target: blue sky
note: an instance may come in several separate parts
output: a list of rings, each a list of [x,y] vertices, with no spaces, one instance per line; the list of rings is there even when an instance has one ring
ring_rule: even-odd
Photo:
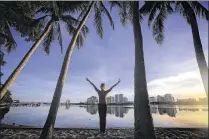
[[[115,31],[112,30],[105,16],[103,21],[104,35],[102,41],[96,33],[93,23],[93,14],[91,14],[86,24],[90,30],[89,34],[85,40],[84,45],[81,49],[75,49],[72,56],[70,65],[63,91],[61,101],[69,99],[73,102],[85,101],[88,96],[97,95],[93,88],[86,82],[85,78],[87,77],[99,87],[101,82],[105,82],[108,88],[120,78],[122,82],[108,95],[114,95],[117,93],[122,93],[130,99],[128,100],[133,100],[134,94],[133,86],[134,78],[134,46],[132,25],[130,24],[124,27],[120,24],[116,10],[112,10],[112,15],[115,25]],[[163,45],[158,45],[153,39],[152,34],[147,25],[147,18],[145,17],[142,23],[142,28],[144,47],[145,63],[147,76],[149,96],[163,95],[166,93],[171,93],[175,98],[200,97],[205,97],[204,89],[202,85],[195,56],[191,30],[189,26],[182,16],[176,13],[168,17],[168,18],[165,22],[165,39]],[[65,31],[64,25],[62,29],[64,52],[62,55],[57,40],[52,44],[50,54],[48,57],[44,52],[41,44],[29,61],[25,66],[16,80],[10,88],[12,92],[14,99],[18,99],[21,101],[51,101],[54,92],[66,49],[71,39],[71,38]],[[26,42],[20,37],[18,33],[14,32],[13,33],[17,42],[17,49],[5,57],[7,65],[2,68],[4,75],[2,79],[3,83],[5,81],[33,44]],[[198,19],[199,30],[206,59],[208,60],[208,22]]]

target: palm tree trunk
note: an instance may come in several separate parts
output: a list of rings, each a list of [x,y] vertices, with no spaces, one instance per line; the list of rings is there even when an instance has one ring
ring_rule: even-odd
[[[34,52],[49,32],[52,26],[52,20],[50,20],[47,24],[44,31],[43,32],[39,39],[35,42],[31,48],[24,57],[16,68],[9,77],[4,84],[0,89],[0,101],[3,98],[9,88],[15,80],[21,71],[22,69],[28,61]]]
[[[192,18],[191,25],[192,32],[193,38],[193,40],[195,51],[197,61],[200,73],[204,87],[207,97],[208,97],[208,68],[204,54],[201,41],[200,37],[199,32],[198,26],[195,14],[193,13],[195,12],[192,12],[191,17]]]
[[[144,61],[143,46],[143,42],[141,28],[139,20],[139,2],[137,1],[138,2],[133,2],[133,27],[135,46],[135,60],[134,79],[134,117],[135,121],[134,125],[135,127],[134,138],[137,139],[156,139],[155,133],[153,125],[153,121],[152,116],[150,112],[150,108],[149,104],[147,87],[146,76],[145,66]]]
[[[69,45],[65,55],[61,70],[59,77],[54,94],[52,102],[50,108],[48,116],[44,126],[43,130],[41,134],[40,139],[51,139],[53,134],[53,130],[55,122],[58,109],[58,108],[60,104],[60,100],[64,83],[67,74],[70,61],[71,56],[76,42],[78,36],[88,17],[92,9],[93,5],[96,2],[92,2],[90,6],[82,20],[74,34]]]

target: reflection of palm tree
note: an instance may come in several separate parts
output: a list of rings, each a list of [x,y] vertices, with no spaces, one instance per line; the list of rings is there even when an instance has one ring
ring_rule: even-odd
[[[6,107],[8,108],[0,108],[0,124],[2,120],[4,118],[5,114],[9,112],[10,108],[11,107]]]

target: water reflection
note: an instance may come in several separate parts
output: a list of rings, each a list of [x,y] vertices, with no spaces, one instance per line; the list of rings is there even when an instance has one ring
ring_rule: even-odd
[[[181,105],[177,106],[173,105],[150,105],[150,111],[151,111],[155,127],[200,127],[200,128],[204,127],[208,127],[208,106],[204,106],[196,105],[197,106]],[[98,123],[99,119],[98,105],[68,105],[64,104],[59,107],[59,111],[57,115],[57,118],[55,127],[74,127],[79,128],[84,126],[89,127],[99,127]],[[0,124],[7,124],[11,125],[15,122],[17,125],[38,126],[43,126],[49,110],[49,106],[43,104],[37,107],[29,106],[30,107],[24,106],[16,106],[8,108],[0,108]],[[134,110],[133,105],[119,106],[121,105],[107,105],[107,127],[133,127],[134,123]],[[124,117],[124,120],[120,119]]]
[[[86,111],[92,115],[96,115],[98,110],[98,106],[96,105],[88,105],[87,104]]]
[[[4,120],[4,116],[9,112],[10,108],[11,107],[6,107],[8,108],[0,108],[0,124],[2,120],[3,118]]]
[[[107,114],[114,115],[117,117],[119,117],[123,118],[125,115],[126,114],[127,114],[129,109],[133,109],[130,107],[116,106],[107,106]],[[96,115],[98,111],[98,106],[96,105],[89,105],[85,106],[79,106],[82,107],[86,108],[86,111],[92,115]]]
[[[150,105],[150,112],[153,114],[157,114],[164,115],[166,114],[171,117],[176,117],[177,111],[176,105]],[[124,118],[125,114],[127,114],[129,110],[129,109],[133,109],[133,106],[107,106],[107,114],[114,115],[117,117]],[[87,112],[91,114],[92,115],[96,115],[98,112],[98,105],[80,105],[79,107],[85,108]],[[203,109],[195,108],[190,108],[180,107],[178,108],[179,112],[182,111],[190,111],[194,112],[201,111],[208,111],[208,108],[201,108]],[[60,106],[65,106],[65,109],[68,110],[70,109],[70,104],[64,103],[66,104]],[[13,105],[10,107],[21,107],[25,105],[23,105]],[[30,105],[28,107],[39,107],[42,105]],[[0,109],[1,110],[0,112],[1,112],[0,115],[2,115],[1,113],[2,109]]]
[[[177,112],[176,106],[174,105],[169,106],[165,105],[161,105],[157,106],[153,105],[154,106],[150,106],[150,110],[152,114],[158,114],[158,112],[161,116],[162,115],[166,114],[171,117],[175,117]],[[124,118],[125,114],[127,114],[129,110],[129,109],[133,109],[133,107],[117,106],[107,106],[107,114],[114,115],[117,117]],[[96,115],[98,111],[98,106],[96,105],[89,105],[85,106],[79,106],[82,107],[86,108],[86,111],[92,115]]]
[[[179,111],[190,111],[195,112],[200,110],[197,108],[179,108]]]
[[[132,109],[129,107],[123,107],[117,106],[112,109],[115,110],[115,116],[118,117],[124,118],[122,117],[126,116],[124,115],[127,114],[129,109]],[[110,112],[110,114],[111,114],[111,113]]]
[[[67,104],[66,102],[65,106],[66,110],[69,110],[70,108],[70,104]]]
[[[170,106],[164,105],[159,105],[158,107],[158,111],[160,115],[162,115],[166,114],[171,117],[176,117],[177,110],[175,105],[168,105]]]

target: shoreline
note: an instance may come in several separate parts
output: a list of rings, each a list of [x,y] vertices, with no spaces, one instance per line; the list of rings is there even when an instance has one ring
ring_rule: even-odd
[[[0,129],[43,129],[43,127],[39,126],[34,126],[20,125],[16,124],[12,125],[1,123],[0,124]],[[198,128],[194,127],[187,128],[189,127],[153,127],[156,129],[160,128],[161,129],[169,129],[184,130],[189,130],[193,131],[193,130],[197,131],[198,130],[204,131],[208,131],[208,127],[202,127]],[[56,127],[53,129],[60,130],[69,130],[67,129],[72,130],[97,130],[100,128],[96,127],[82,127],[84,128],[76,127]],[[108,127],[110,128],[105,128],[108,129],[112,130],[125,129],[134,129],[134,127]]]
[[[195,104],[188,104],[184,103],[186,104],[172,103],[150,103],[150,105],[197,105],[208,106],[208,104],[197,104],[199,103]],[[51,105],[51,103],[45,103],[31,102],[23,102],[19,103],[11,103],[11,105],[19,105],[23,104],[27,105],[34,104],[47,105]],[[76,103],[71,103],[66,105],[97,105],[99,104],[90,104]],[[108,105],[123,105],[121,106],[126,105],[135,105],[132,103],[128,103],[118,104],[112,103],[114,104],[105,104]],[[67,104],[65,103],[60,103],[60,105],[65,105]],[[2,104],[0,105],[5,105],[3,104]]]
[[[98,128],[54,128],[53,139],[134,139],[134,128],[108,128],[107,127],[105,135],[100,133]],[[155,128],[155,132],[157,139],[208,139],[208,128],[162,128],[158,127],[160,128]],[[9,128],[9,127],[5,128],[1,127],[0,134],[0,138],[3,139],[32,139],[38,139],[41,133],[42,129],[43,128],[22,127]]]
[[[12,125],[4,124],[0,124],[0,129],[43,129],[43,127],[38,126],[34,126],[18,125]],[[201,131],[208,131],[208,128],[204,127],[199,128],[193,127],[188,128],[186,127],[187,128],[183,127],[155,127],[155,129],[169,129],[173,130],[171,129],[180,130],[187,130],[194,131],[192,130],[196,131],[200,130]],[[82,127],[84,128],[76,127],[56,127],[53,129],[60,130],[97,130],[100,128],[94,127]],[[109,127],[111,128],[107,128],[105,129],[113,130],[128,129],[134,129],[134,127]]]

